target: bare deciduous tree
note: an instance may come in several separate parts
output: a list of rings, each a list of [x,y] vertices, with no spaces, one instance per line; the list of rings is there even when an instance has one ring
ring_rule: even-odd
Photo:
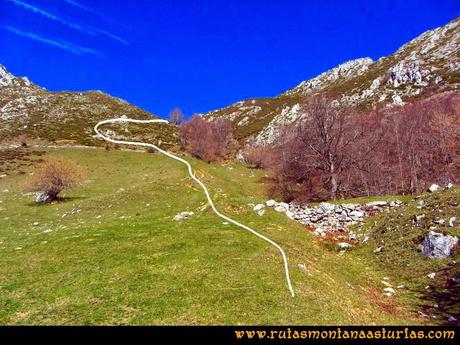
[[[420,192],[432,183],[460,182],[460,92],[447,92],[411,102],[401,107],[358,113],[352,110],[335,105],[325,96],[314,96],[307,99],[304,107],[305,115],[295,123],[285,127],[277,145],[271,149],[271,159],[267,166],[272,182],[271,192],[280,194],[284,199],[291,199],[300,196],[309,199],[322,199],[348,196],[411,193]]]
[[[313,96],[306,99],[303,105],[304,116],[284,131],[286,149],[290,151],[295,150],[294,159],[298,165],[303,166],[302,170],[309,174],[301,173],[301,181],[313,175],[321,174],[324,187],[329,191],[329,198],[336,199],[339,188],[342,182],[343,173],[351,168],[356,167],[368,158],[375,145],[367,145],[360,148],[359,152],[354,152],[357,144],[365,138],[369,130],[368,123],[363,121],[359,122],[354,120],[353,110],[340,104],[325,96]]]
[[[170,118],[170,122],[175,125],[179,125],[183,122],[184,118],[184,115],[181,109],[179,108],[174,108],[169,114]]]

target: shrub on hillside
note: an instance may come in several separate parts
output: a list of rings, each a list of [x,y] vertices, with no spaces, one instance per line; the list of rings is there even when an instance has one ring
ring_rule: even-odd
[[[83,180],[81,169],[72,161],[63,159],[49,159],[39,164],[35,170],[34,174],[28,182],[25,189],[29,192],[40,192],[45,196],[44,200],[48,202],[60,199],[59,198],[59,194],[63,191],[81,184]]]
[[[259,169],[263,168],[269,165],[270,159],[271,158],[270,153],[270,148],[266,146],[257,146],[253,144],[247,144],[241,152],[242,159],[245,164],[252,168]]]
[[[232,152],[234,143],[231,125],[227,122],[223,120],[219,120],[212,122],[208,122],[198,115],[194,115],[191,120],[185,123],[180,126],[180,140],[181,146],[195,157],[209,162],[216,161],[228,158]]]

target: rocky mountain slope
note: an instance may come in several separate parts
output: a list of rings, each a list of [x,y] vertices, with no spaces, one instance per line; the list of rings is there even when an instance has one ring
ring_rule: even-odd
[[[444,26],[424,33],[403,46],[393,54],[375,61],[367,57],[346,62],[312,79],[304,81],[297,86],[273,98],[250,99],[233,104],[225,108],[212,111],[204,115],[210,120],[225,118],[234,124],[238,139],[254,137],[258,143],[271,143],[276,139],[280,125],[291,122],[302,115],[300,103],[306,96],[321,93],[327,93],[344,102],[365,109],[378,105],[389,106],[398,106],[416,97],[421,97],[431,92],[441,92],[460,89],[460,17]]]
[[[105,142],[94,137],[93,127],[100,120],[124,115],[131,118],[144,119],[151,119],[153,115],[118,98],[113,97],[100,91],[78,92],[51,92],[34,84],[26,78],[20,78],[13,75],[0,65],[0,137],[3,141],[16,142],[20,137],[29,139],[40,139],[46,142],[103,146]],[[176,141],[176,127],[164,124],[154,126],[131,126],[107,127],[108,132],[121,138],[127,137],[156,143],[161,142],[164,147],[172,147]]]

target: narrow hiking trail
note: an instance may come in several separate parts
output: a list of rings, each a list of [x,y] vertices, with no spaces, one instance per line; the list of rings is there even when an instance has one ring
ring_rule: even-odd
[[[211,198],[208,190],[202,181],[197,178],[194,174],[192,167],[188,161],[162,149],[153,144],[140,142],[118,140],[107,137],[99,131],[99,126],[106,124],[123,123],[129,122],[132,123],[168,123],[168,121],[160,119],[144,120],[131,119],[123,117],[124,118],[116,118],[104,120],[97,123],[94,128],[95,132],[102,138],[107,141],[117,144],[121,144],[139,146],[150,147],[171,158],[181,162],[187,166],[188,172],[192,179],[200,185],[203,190],[208,201],[215,214],[221,218],[235,225],[248,231],[272,245],[279,250],[283,260],[287,285],[292,297],[296,297],[290,279],[288,263],[284,250],[275,242],[247,226],[238,222],[235,220],[219,212],[215,206]]]

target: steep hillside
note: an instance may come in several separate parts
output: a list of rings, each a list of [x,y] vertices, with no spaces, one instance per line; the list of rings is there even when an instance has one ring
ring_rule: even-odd
[[[449,190],[441,190],[434,193],[426,193],[418,196],[393,211],[381,214],[368,220],[363,228],[356,231],[370,234],[370,245],[363,246],[362,250],[373,256],[380,266],[390,272],[407,291],[419,300],[421,315],[427,318],[446,320],[451,324],[460,324],[460,253],[458,244],[453,249],[450,257],[442,258],[428,258],[422,254],[421,248],[424,239],[433,232],[447,236],[460,236],[460,228],[458,221],[460,217],[460,188],[454,187]]]
[[[0,139],[14,141],[21,136],[28,138],[41,139],[48,142],[90,145],[100,146],[106,143],[94,137],[93,127],[99,120],[123,116],[140,119],[150,119],[152,115],[132,105],[121,99],[110,96],[100,91],[80,92],[51,92],[32,83],[26,78],[15,77],[0,64]],[[156,143],[161,142],[164,147],[172,147],[176,141],[176,129],[173,125],[161,124],[162,125],[150,126],[108,127],[116,136],[143,140]]]
[[[234,124],[238,138],[256,137],[259,143],[272,142],[276,139],[278,129],[281,124],[292,122],[302,114],[300,103],[308,95],[320,93],[328,93],[337,99],[356,106],[361,109],[371,108],[376,105],[397,106],[416,97],[421,97],[432,92],[440,92],[460,89],[460,17],[442,27],[428,31],[403,46],[393,54],[374,62],[369,57],[346,62],[312,79],[306,81],[274,98],[251,99],[235,103],[225,108],[212,111],[204,115],[210,120],[221,118],[228,119]]]
[[[221,220],[211,210],[198,186],[194,184],[181,164],[165,156],[145,153],[74,148],[47,149],[46,155],[71,159],[84,169],[87,179],[83,186],[64,193],[65,201],[41,206],[34,205],[34,196],[23,194],[22,188],[36,159],[44,158],[27,149],[19,148],[6,177],[0,177],[0,324],[283,324],[408,324],[441,323],[444,319],[430,320],[420,317],[409,290],[404,290],[392,297],[384,296],[381,280],[386,276],[397,282],[395,275],[384,273],[368,256],[358,257],[353,250],[338,252],[336,248],[330,248],[301,225],[270,208],[262,217],[253,212],[253,206],[266,200],[259,182],[264,173],[235,163],[223,164],[209,164],[187,157],[202,180],[206,183],[219,210],[259,231],[281,245],[286,252],[296,297],[291,297],[285,283],[281,258],[277,250],[252,234]],[[190,219],[175,221],[174,216],[183,211],[194,211]]]

